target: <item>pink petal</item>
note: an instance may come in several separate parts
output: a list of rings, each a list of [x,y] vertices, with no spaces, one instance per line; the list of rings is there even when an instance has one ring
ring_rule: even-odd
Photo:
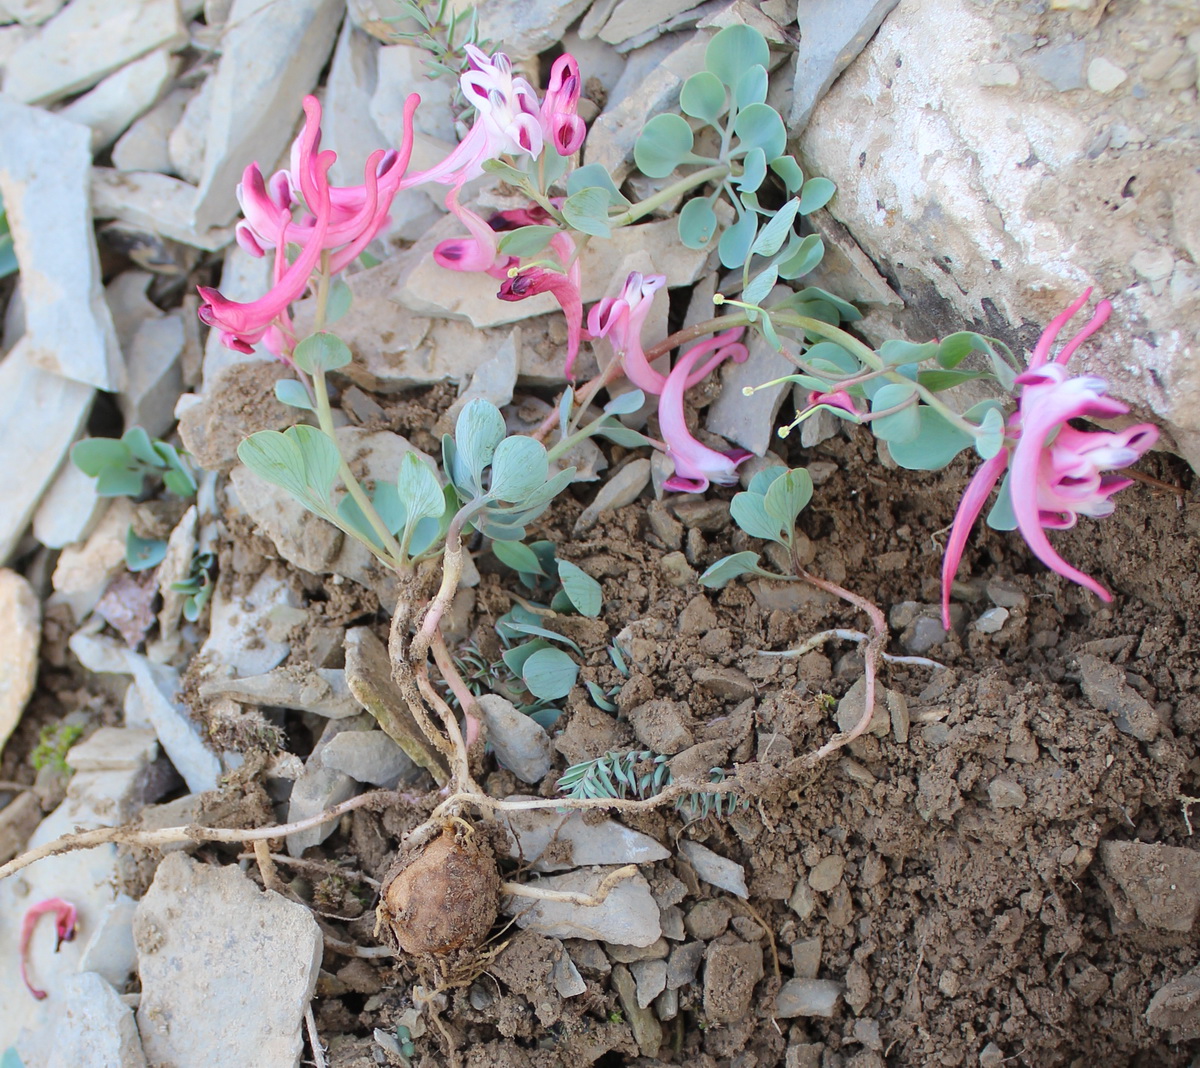
[[[951,628],[950,611],[950,595],[952,582],[958,570],[968,537],[988,497],[1007,466],[1009,460],[1008,449],[1001,449],[998,453],[980,466],[968,485],[956,511],[943,557],[942,574],[942,602],[943,626],[948,632]]]

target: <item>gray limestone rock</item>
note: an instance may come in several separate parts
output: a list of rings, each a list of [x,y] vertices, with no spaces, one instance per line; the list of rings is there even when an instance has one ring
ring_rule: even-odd
[[[104,299],[88,197],[91,154],[87,129],[63,118],[0,96],[0,139],[6,146],[0,165],[0,189],[11,226],[17,259],[20,266],[28,358],[36,365],[63,377],[113,392],[122,385],[123,371],[114,328]]]
[[[167,49],[159,49],[131,63],[110,75],[91,91],[73,101],[59,112],[63,117],[92,129],[92,151],[98,151],[111,144],[137,119],[152,107],[167,88],[175,75],[178,63]]]
[[[201,655],[208,657],[214,671],[225,671],[241,677],[265,674],[284,660],[290,650],[289,642],[272,640],[267,634],[270,614],[278,606],[296,607],[297,597],[288,580],[270,569],[261,574],[251,589],[240,596],[228,595],[219,584],[212,598],[209,635],[201,649]]]
[[[325,749],[342,733],[354,733],[370,730],[369,717],[364,716],[349,720],[332,720],[328,722],[316,747],[305,762],[303,771],[295,781],[289,800],[287,820],[293,822],[313,816],[354,796],[359,792],[355,779],[345,772],[326,764],[324,757]],[[300,857],[306,849],[321,843],[337,829],[337,821],[330,821],[319,826],[295,832],[287,836],[286,843],[289,856]]]
[[[648,835],[632,830],[610,819],[593,822],[581,812],[564,813],[541,809],[497,814],[499,821],[507,828],[511,855],[536,871],[558,871],[577,866],[634,864],[645,864],[670,857],[670,851]]]
[[[346,773],[358,782],[389,787],[416,767],[397,743],[380,730],[363,731],[345,731],[332,738],[322,751],[322,760],[326,767]]]
[[[623,507],[634,502],[650,483],[651,466],[649,459],[639,458],[626,464],[602,485],[592,503],[587,506],[576,521],[574,528],[575,535],[584,532],[594,525],[602,513]]]
[[[122,171],[111,168],[93,167],[91,177],[92,210],[97,219],[115,219],[187,245],[209,251],[221,249],[233,240],[232,226],[194,225],[192,216],[196,198],[196,187],[176,178],[152,171]],[[264,257],[263,262],[264,279],[269,272],[270,260]],[[261,296],[268,286],[264,285],[253,297]]]
[[[104,77],[156,49],[176,49],[188,42],[177,0],[131,0],[117,4],[107,0],[73,0],[38,33],[15,52],[5,66],[4,94],[22,102],[45,104],[94,85]]]
[[[55,1021],[53,1044],[44,1068],[77,1068],[83,1064],[103,1065],[107,1068],[145,1068],[146,1061],[133,1012],[105,978],[93,971],[84,971],[68,978],[63,987],[61,1013]]]
[[[491,744],[500,763],[525,783],[538,783],[549,771],[552,763],[550,740],[544,728],[528,716],[520,712],[511,702],[500,696],[490,694],[479,697],[478,702],[482,716],[487,728],[487,740]]]
[[[838,77],[858,55],[899,0],[800,0],[797,11],[801,39],[797,50],[794,95],[789,121],[789,128],[796,133],[806,126],[815,106]]]
[[[168,144],[168,138],[180,119],[190,94],[187,90],[172,91],[149,111],[131,125],[113,147],[112,157],[115,168],[124,171],[150,171],[168,173],[172,168]]]
[[[343,669],[318,669],[308,670],[295,666],[279,668],[261,675],[228,679],[216,678],[200,683],[199,692],[203,698],[222,696],[230,697],[240,702],[307,712],[333,719],[339,719],[361,714],[362,708],[351,693]]]
[[[38,597],[26,579],[14,571],[3,569],[0,573],[0,752],[19,720],[36,682],[41,632],[41,612]]]
[[[262,1068],[295,1068],[302,1051],[302,1018],[314,992],[322,954],[322,934],[307,907],[260,889],[236,866],[207,866],[177,852],[166,856],[138,909],[135,925],[142,993],[137,1021],[150,1062],[241,1068],[251,1063]]]
[[[255,159],[268,171],[292,138],[293,124],[300,119],[302,97],[312,89],[330,54],[344,7],[338,0],[295,0],[282,7],[268,0],[235,0],[221,40],[221,58],[212,79],[210,115],[205,140],[205,158],[192,218],[198,229],[230,222],[238,210],[234,191],[245,167]]]
[[[532,57],[558,43],[565,31],[589,6],[590,0],[492,0],[480,8],[479,27],[480,38],[493,42],[497,50],[503,51],[515,61]]]
[[[692,866],[701,879],[742,899],[749,899],[743,866],[723,857],[702,845],[683,838],[679,843],[679,848],[682,855]]]
[[[795,978],[784,983],[776,998],[775,1011],[777,1017],[784,1019],[800,1017],[833,1017],[838,999],[842,996],[843,985],[830,980]]]
[[[644,877],[639,874],[618,883],[601,905],[585,906],[574,903],[514,897],[505,898],[503,909],[506,915],[515,916],[517,925],[548,936],[610,942],[622,945],[649,946],[661,936],[659,911]],[[549,890],[594,893],[611,868],[591,868],[543,878],[534,885]]]

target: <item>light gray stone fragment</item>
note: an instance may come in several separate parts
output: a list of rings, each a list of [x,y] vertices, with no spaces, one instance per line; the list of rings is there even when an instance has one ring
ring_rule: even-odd
[[[708,410],[704,423],[706,429],[760,456],[764,456],[774,438],[775,419],[790,387],[789,382],[757,390],[748,398],[743,392],[744,387],[757,387],[793,372],[795,368],[781,353],[777,353],[760,334],[755,333],[748,341],[749,357],[744,363],[726,362],[721,371],[722,389],[717,399]]]
[[[323,750],[322,759],[326,767],[346,773],[359,782],[382,786],[390,786],[396,783],[401,777],[415,768],[414,763],[395,742],[381,730],[345,731],[334,737]]]
[[[636,996],[638,1005],[643,1008],[647,1008],[666,987],[668,963],[662,959],[636,961],[629,968],[636,982]]]
[[[125,353],[126,363],[126,386],[119,396],[119,404],[127,426],[141,426],[151,437],[158,437],[166,433],[175,422],[174,407],[183,389],[181,360],[186,342],[186,332],[180,313],[176,312],[146,321],[138,329]]]
[[[11,797],[0,811],[0,864],[6,863],[20,852],[42,818],[42,808],[35,794],[30,789]]]
[[[1154,707],[1129,684],[1123,668],[1099,657],[1089,654],[1080,654],[1078,658],[1081,671],[1081,685],[1084,696],[1094,708],[1111,714],[1118,730],[1143,742],[1153,742],[1163,727]]]
[[[638,874],[619,882],[600,906],[586,906],[565,902],[512,897],[506,898],[502,909],[506,915],[514,916],[519,927],[557,938],[578,938],[626,945],[649,946],[661,936],[659,912],[644,876]],[[533,884],[543,889],[592,894],[612,868],[591,868],[543,878]]]
[[[28,358],[36,365],[69,379],[114,392],[122,386],[123,374],[115,332],[104,299],[88,196],[91,163],[90,134],[86,128],[38,108],[27,107],[0,95],[0,140],[6,147],[0,162],[0,191],[7,212],[21,274]]]
[[[679,851],[691,865],[701,879],[742,899],[749,899],[743,866],[721,856],[701,844],[685,839],[679,841]]]
[[[514,60],[529,58],[558,43],[565,31],[589,6],[590,0],[491,0],[479,9],[479,33],[481,38],[490,41]]]
[[[830,980],[795,978],[784,983],[776,998],[775,1015],[782,1019],[801,1017],[832,1017],[843,989],[841,984]]]
[[[587,984],[583,979],[568,953],[564,949],[556,961],[552,973],[552,981],[559,996],[565,998],[577,996],[587,991]]]
[[[974,626],[977,631],[984,634],[992,634],[999,633],[1003,628],[1009,616],[1008,608],[995,607],[984,611],[975,622]]]
[[[113,149],[112,159],[116,168],[123,171],[151,171],[165,173],[171,171],[172,165],[168,145],[168,138],[180,119],[190,94],[186,89],[173,91],[135,122],[119,139]]]
[[[289,800],[287,820],[293,822],[308,818],[351,798],[359,792],[358,784],[352,776],[324,764],[320,744],[305,763],[304,771],[295,781]],[[287,836],[286,844],[289,855],[299,858],[307,848],[320,844],[336,830],[338,821],[330,821],[319,826],[295,832]],[[346,721],[329,721],[321,741],[326,744],[341,730]]]
[[[1030,55],[1027,62],[1033,71],[1060,92],[1064,92],[1083,88],[1085,83],[1084,72],[1084,61],[1086,53],[1086,45],[1082,40],[1061,45],[1040,49]]]
[[[119,171],[112,168],[93,167],[91,178],[91,192],[93,213],[97,219],[116,219],[133,226],[148,230],[186,245],[215,252],[227,245],[234,239],[232,226],[197,226],[193,224],[192,215],[196,199],[196,188],[176,178],[150,171]],[[262,259],[264,278],[270,271],[270,258]],[[252,296],[261,296],[269,286],[264,286]]]
[[[622,964],[614,965],[612,976],[612,982],[617,991],[621,1005],[630,1024],[634,1039],[638,1046],[642,1056],[652,1060],[656,1059],[662,1043],[662,1025],[650,1010],[639,1004],[637,997],[636,984],[628,968]]]
[[[199,229],[229,223],[238,210],[234,191],[245,167],[256,159],[268,170],[292,138],[292,122],[300,119],[302,97],[313,87],[333,48],[336,28],[345,8],[338,0],[291,0],[284,8],[269,0],[235,0],[221,40],[221,59],[213,76],[211,108],[205,143],[205,160],[192,220]]]
[[[192,94],[186,103],[177,123],[168,135],[168,151],[174,173],[189,183],[194,185],[199,182],[203,172],[205,152],[205,138],[211,107],[213,80],[209,77]]]
[[[541,726],[528,716],[522,713],[509,701],[497,695],[484,695],[477,700],[487,729],[487,737],[499,762],[524,782],[532,784],[540,781],[551,769],[551,748],[549,736]]]
[[[294,667],[283,667],[261,675],[230,679],[214,678],[201,683],[198,691],[202,697],[226,696],[242,702],[263,706],[277,707],[312,713],[332,719],[339,719],[361,714],[362,708],[351,693],[343,669],[316,669],[309,671]]]
[[[219,759],[204,743],[196,729],[187,717],[183,706],[177,702],[178,674],[171,668],[153,663],[136,653],[127,650],[127,663],[142,699],[142,708],[164,750],[193,793],[215,789],[221,771]]]
[[[837,78],[857,56],[899,0],[799,0],[797,15],[801,38],[796,57],[796,75],[792,108],[789,118],[789,129],[797,134],[806,126],[815,106]]]
[[[88,737],[71,748],[66,757],[67,764],[76,772],[100,772],[137,770],[151,763],[157,755],[158,745],[154,732],[148,729],[134,729],[110,727],[101,727]]]
[[[0,15],[17,20],[24,25],[31,26],[39,25],[45,22],[60,10],[65,0],[4,0],[0,7]]]
[[[287,580],[269,569],[261,574],[251,589],[241,596],[228,595],[219,584],[212,600],[209,635],[201,650],[201,654],[208,657],[216,670],[222,670],[243,677],[265,674],[284,660],[291,648],[287,642],[271,640],[266,634],[271,611],[279,606],[295,607],[298,599]]]
[[[530,865],[534,871],[558,871],[578,866],[634,864],[647,864],[670,857],[670,851],[648,835],[632,830],[610,819],[593,823],[581,811],[566,813],[541,809],[497,814],[507,831],[511,854],[524,865]]]
[[[601,40],[611,44],[619,44],[669,21],[672,17],[695,6],[697,0],[619,0],[598,35]]]
[[[36,682],[41,630],[41,612],[38,597],[26,579],[14,571],[3,569],[0,573],[0,753],[19,720]]]
[[[80,961],[81,970],[98,974],[115,987],[123,988],[136,968],[136,951],[133,940],[132,925],[137,902],[122,892],[111,905],[104,910],[90,936]]]
[[[575,523],[574,534],[580,534],[593,527],[602,513],[624,507],[638,499],[650,481],[651,467],[649,459],[639,458],[628,463],[602,485],[592,503],[585,508]]]
[[[84,971],[68,978],[64,985],[60,1013],[56,1019],[53,1044],[44,1068],[76,1068],[84,1064],[117,1068],[145,1068],[146,1061],[133,1012],[105,978],[93,971]]]
[[[142,991],[137,1020],[148,1059],[155,1064],[204,1065],[208,1068],[242,1068],[250,1063],[263,1068],[295,1068],[303,1049],[301,1020],[313,994],[322,955],[322,934],[308,909],[275,893],[260,891],[237,866],[207,866],[173,852],[161,862],[152,885],[139,906],[135,926]],[[203,996],[194,984],[179,979],[193,976]]]
[[[110,75],[88,93],[74,100],[58,113],[66,118],[92,129],[91,145],[94,152],[111,144],[138,118],[153,106],[171,82],[178,64],[167,49],[161,49],[150,53]]]
[[[74,0],[42,28],[41,32],[11,56],[5,68],[4,93],[26,103],[45,104],[94,85],[104,77],[157,48],[175,49],[186,43],[187,37],[180,15],[178,0],[131,0],[117,4],[107,0]]]

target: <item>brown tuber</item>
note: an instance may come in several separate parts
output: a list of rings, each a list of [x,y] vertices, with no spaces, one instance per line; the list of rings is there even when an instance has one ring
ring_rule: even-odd
[[[440,955],[478,947],[486,938],[498,914],[500,881],[494,856],[479,834],[448,828],[414,854],[401,853],[385,879],[377,916],[376,935],[407,953]]]

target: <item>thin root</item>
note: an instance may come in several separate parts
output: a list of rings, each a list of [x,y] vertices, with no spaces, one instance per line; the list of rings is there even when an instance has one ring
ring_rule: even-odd
[[[821,632],[812,636],[795,649],[779,651],[765,650],[756,650],[757,655],[782,658],[798,658],[832,640],[842,640],[862,643],[870,641],[870,636],[863,632],[844,628],[836,628]],[[881,651],[880,656],[884,662],[925,667],[937,670],[946,670],[946,665],[928,658],[917,656],[898,656]]]
[[[508,882],[501,883],[501,892],[508,895],[577,905],[584,907],[596,907],[602,904],[620,881],[632,877],[638,873],[637,865],[630,864],[615,870],[604,878],[593,893],[587,894],[581,892],[557,891],[540,888],[535,885],[520,884]]]
[[[310,1003],[305,1012],[305,1025],[316,1068],[326,1068],[327,1064],[319,1036],[317,1032],[314,1014]]]

